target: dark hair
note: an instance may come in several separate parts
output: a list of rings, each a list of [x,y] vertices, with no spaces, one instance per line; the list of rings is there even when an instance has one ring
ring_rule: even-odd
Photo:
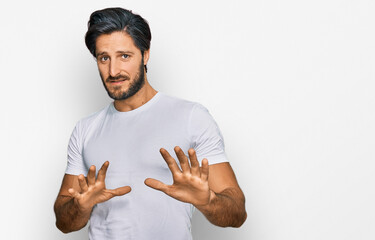
[[[151,32],[148,24],[146,20],[139,15],[132,13],[132,11],[121,8],[107,8],[105,9],[99,10],[92,13],[88,22],[88,30],[85,36],[85,42],[87,47],[93,56],[96,57],[96,40],[100,35],[105,34],[109,34],[116,31],[125,31],[133,39],[134,43],[140,50],[143,58],[144,51],[149,50],[150,46],[151,36]],[[147,66],[145,66],[146,71],[147,73]]]

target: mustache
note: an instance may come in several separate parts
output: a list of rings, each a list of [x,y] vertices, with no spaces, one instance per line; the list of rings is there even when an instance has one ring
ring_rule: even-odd
[[[106,79],[106,82],[114,81],[123,80],[130,80],[130,77],[125,75],[118,75],[114,77],[110,76]]]

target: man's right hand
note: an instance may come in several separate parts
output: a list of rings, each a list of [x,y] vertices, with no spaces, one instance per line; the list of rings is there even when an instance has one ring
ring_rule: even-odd
[[[78,180],[81,191],[77,191],[76,189],[72,188],[67,189],[69,193],[74,199],[74,203],[78,206],[79,210],[83,213],[91,212],[92,209],[96,204],[104,202],[116,196],[121,196],[130,192],[131,188],[128,186],[121,187],[114,189],[106,189],[105,182],[106,173],[109,165],[109,161],[106,161],[98,172],[97,178],[95,177],[96,173],[96,167],[93,165],[90,167],[87,176],[87,182],[83,174],[78,176]]]
[[[106,161],[98,172],[97,179],[96,176],[96,170],[95,166],[91,166],[89,170],[86,178],[82,175],[77,176],[73,175],[65,174],[62,185],[54,206],[54,209],[56,217],[56,225],[62,232],[66,233],[78,230],[84,227],[87,223],[91,215],[92,209],[96,204],[104,202],[114,197],[124,195],[132,190],[129,186],[120,187],[112,190],[106,188],[105,183],[106,173],[110,162]]]

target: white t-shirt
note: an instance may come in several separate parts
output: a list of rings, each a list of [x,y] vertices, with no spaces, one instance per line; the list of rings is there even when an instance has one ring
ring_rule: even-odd
[[[218,127],[206,108],[199,104],[168,96],[162,93],[158,92],[150,101],[138,108],[127,112],[118,112],[112,103],[104,109],[85,118],[78,122],[71,136],[68,148],[68,161],[66,174],[77,175],[82,174],[86,175],[90,166],[95,165],[98,171],[105,161],[110,162],[106,177],[106,188],[111,189],[128,185],[132,188],[131,192],[123,196],[113,198],[106,202],[98,204],[93,209],[90,220],[89,233],[90,240],[131,239],[137,240],[164,239],[184,240],[191,239],[191,219],[194,208],[191,204],[178,201],[161,192],[148,187],[144,183],[145,178],[154,178],[168,184],[172,184],[173,180],[169,168],[159,152],[159,148],[164,148],[178,161],[173,149],[177,145],[187,154],[188,148],[195,148],[199,162],[204,158],[208,159],[210,165],[227,161],[224,149],[224,144],[222,136]]]

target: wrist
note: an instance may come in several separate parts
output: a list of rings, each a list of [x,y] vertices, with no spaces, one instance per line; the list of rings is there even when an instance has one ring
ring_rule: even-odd
[[[195,207],[201,211],[204,211],[209,209],[212,203],[213,202],[214,202],[217,197],[216,193],[214,191],[210,190],[210,193],[208,203],[207,203],[203,205],[195,205]]]
[[[92,214],[91,213],[93,206],[91,206],[87,204],[83,204],[78,201],[79,200],[74,199],[74,204],[77,210],[77,214],[82,217],[84,216],[88,216]]]

